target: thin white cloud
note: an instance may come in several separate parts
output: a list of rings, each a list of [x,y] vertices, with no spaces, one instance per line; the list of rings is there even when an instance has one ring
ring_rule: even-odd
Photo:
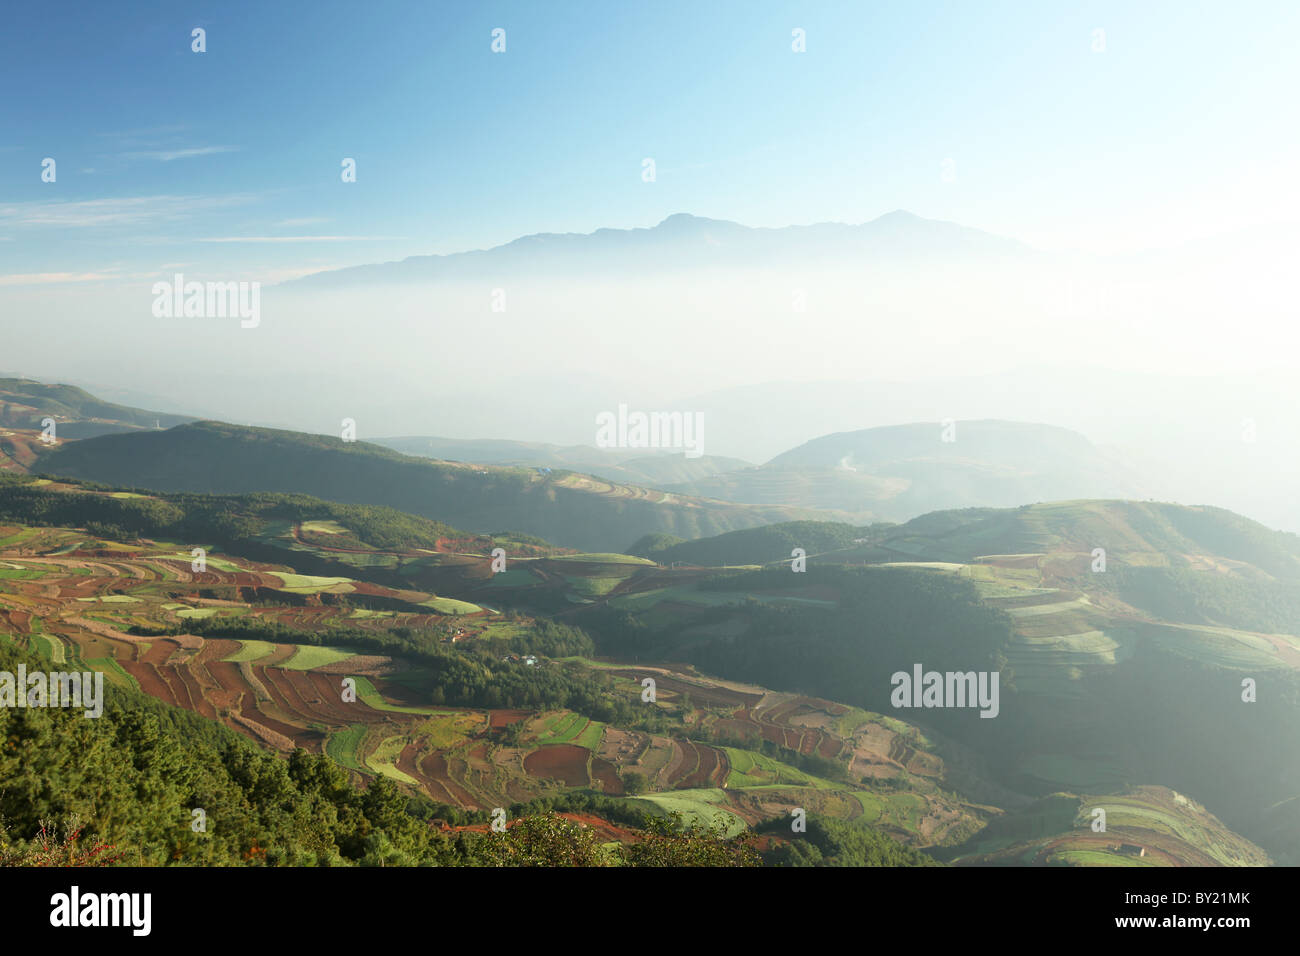
[[[38,201],[0,205],[0,224],[32,226],[85,227],[117,225],[130,225],[184,218],[190,214],[251,201],[253,197],[244,195],[211,197],[159,195],[152,196],[74,201]]]
[[[302,218],[294,218],[282,220],[274,224],[277,227],[289,228],[292,227],[321,224],[330,221],[324,217],[304,217]]]
[[[401,240],[405,237],[389,236],[330,236],[247,236],[199,238],[193,241],[211,243],[283,243],[328,242],[379,241]]]
[[[84,273],[45,273],[0,275],[0,286],[33,285],[58,284],[115,280],[121,277],[115,274],[100,272],[88,272]]]
[[[127,158],[151,159],[166,162],[193,157],[238,151],[241,147],[235,146],[210,146],[168,150],[151,150],[131,152],[123,154]]]

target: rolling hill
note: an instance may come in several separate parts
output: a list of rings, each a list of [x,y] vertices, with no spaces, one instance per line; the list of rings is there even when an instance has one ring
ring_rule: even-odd
[[[68,443],[48,453],[32,470],[133,488],[224,494],[263,492],[302,493],[344,503],[385,505],[477,532],[492,533],[506,529],[542,537],[556,544],[588,551],[615,551],[645,534],[661,532],[690,538],[779,521],[828,516],[807,508],[737,504],[669,494],[567,471],[546,474],[530,468],[462,464],[410,457],[377,445],[294,432],[203,422],[152,433],[113,435]]]
[[[55,418],[59,436],[70,438],[84,438],[127,431],[166,428],[193,421],[193,417],[143,410],[104,401],[75,386],[42,383],[27,379],[0,379],[0,428],[6,428],[41,431],[44,418]]]
[[[1056,793],[992,823],[965,846],[940,854],[959,865],[1104,866],[1163,866],[1268,865],[1271,861],[1259,848],[1228,829],[1206,809],[1183,795],[1163,787],[1139,787],[1106,796]],[[1105,830],[1092,830],[1098,811],[1104,812]]]
[[[606,821],[675,814],[734,833],[767,827],[794,806],[885,838],[964,864],[1257,865],[1296,858],[1286,815],[1300,784],[1275,766],[1274,747],[1300,744],[1300,642],[1227,626],[1187,625],[1140,610],[1108,580],[1127,569],[1195,556],[1187,571],[1232,579],[1248,571],[1287,580],[1296,542],[1227,513],[1127,502],[1091,502],[935,514],[896,528],[793,522],[668,547],[737,548],[810,547],[806,573],[780,565],[725,573],[621,555],[564,553],[535,539],[485,538],[386,508],[331,503],[299,495],[153,494],[23,476],[0,480],[0,631],[22,652],[103,670],[114,687],[190,711],[284,754],[298,747],[323,754],[352,775],[386,780],[453,813],[483,813],[492,806],[599,807]],[[1001,671],[1003,685],[998,720],[981,720],[972,710],[897,710],[887,675],[916,661],[941,669]],[[1105,530],[1112,562],[1104,575],[1088,571],[1089,552],[1073,550]],[[1040,552],[969,554],[986,544],[1017,545],[1032,528]],[[1243,674],[1260,680],[1259,704],[1235,703]],[[335,684],[346,675],[358,681],[357,704],[339,704]],[[1106,808],[1112,828],[1102,837],[1087,827],[1093,807]],[[511,554],[509,570],[493,572],[487,550],[500,543]],[[190,565],[193,545],[213,547],[201,572]],[[657,684],[658,702],[641,699],[647,678]]]
[[[781,454],[761,466],[733,471],[670,486],[668,490],[740,502],[775,504],[799,502],[807,506],[850,512],[862,520],[904,520],[935,510],[976,506],[1007,507],[1038,501],[1080,498],[1138,497],[1143,483],[1122,463],[1105,454],[1080,434],[1055,426],[992,420],[954,422],[950,432],[938,423],[916,423],[825,435]]]
[[[1300,842],[1291,826],[1300,775],[1274,755],[1300,746],[1300,539],[1220,509],[1127,501],[1081,501],[932,513],[899,526],[838,530],[794,523],[646,550],[657,559],[689,566],[608,595],[602,607],[585,608],[573,618],[596,636],[602,651],[687,661],[711,673],[900,715],[978,752],[986,763],[982,777],[1018,793],[1111,794],[1138,783],[1169,788],[1190,797],[1283,863],[1300,860]],[[920,662],[941,671],[998,670],[1003,695],[997,720],[971,720],[969,711],[891,711],[889,674]],[[806,572],[792,573],[789,551],[803,539],[809,546]]]
[[[375,443],[409,455],[449,461],[510,466],[572,470],[612,480],[655,487],[666,484],[690,481],[749,466],[741,459],[702,455],[689,459],[683,454],[635,455],[626,451],[601,449],[589,446],[561,446],[547,443],[484,439],[450,439],[434,437],[376,438]]]

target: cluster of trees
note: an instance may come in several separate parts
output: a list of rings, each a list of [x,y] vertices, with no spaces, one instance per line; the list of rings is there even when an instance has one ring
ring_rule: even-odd
[[[658,554],[676,545],[684,543],[686,539],[673,535],[660,532],[651,532],[641,537],[628,548],[625,553],[635,556],[656,559]]]
[[[603,654],[687,661],[705,672],[781,690],[803,693],[852,704],[882,713],[892,713],[890,676],[920,663],[928,670],[951,671],[1001,670],[1006,665],[1002,650],[1011,636],[1012,621],[1003,612],[980,604],[975,586],[963,579],[921,570],[812,566],[803,575],[777,568],[718,576],[700,586],[737,592],[737,604],[704,609],[684,620],[667,621],[626,611],[595,611],[581,619]],[[817,585],[833,588],[840,598],[836,607],[766,605],[742,599],[745,593]],[[969,715],[938,708],[925,714],[928,722],[960,722]],[[739,618],[744,627],[713,635],[701,625]]]
[[[105,486],[82,481],[85,492],[51,491],[26,479],[10,479],[0,482],[0,517],[25,524],[105,529],[105,538],[156,537],[170,540],[219,543],[233,549],[264,534],[271,522],[334,521],[349,533],[329,536],[334,546],[388,550],[433,549],[440,538],[472,536],[439,522],[380,506],[333,503],[305,495],[260,493],[226,496],[195,494],[158,495],[140,490],[144,498],[116,498],[91,492],[105,490]]]
[[[165,632],[178,633],[182,630],[204,636],[286,643],[344,646],[403,658],[419,666],[419,686],[431,704],[469,707],[541,709],[565,708],[597,720],[654,732],[664,730],[670,718],[630,696],[612,693],[613,677],[577,664],[560,663],[551,658],[589,655],[595,652],[591,638],[579,629],[540,618],[510,636],[493,637],[450,645],[441,642],[442,630],[396,627],[381,631],[341,626],[321,631],[300,629],[255,617],[215,617],[171,626]],[[531,666],[511,658],[537,654],[542,661]]]
[[[709,538],[687,541],[665,535],[647,535],[634,544],[631,553],[651,558],[663,564],[677,562],[706,567],[725,565],[760,564],[790,560],[792,548],[803,548],[808,555],[849,548],[856,541],[870,536],[873,528],[834,522],[794,521],[735,531]]]
[[[943,865],[924,852],[897,842],[886,834],[862,824],[843,821],[810,813],[806,819],[806,832],[795,834],[791,832],[789,818],[780,817],[755,827],[755,832],[786,837],[761,855],[765,864],[776,866],[799,867],[821,866],[836,867],[895,867],[938,866]]]
[[[105,847],[104,861],[116,857],[128,865],[203,864],[330,865],[379,862],[378,852],[391,847],[417,863],[456,862],[456,848],[406,809],[410,800],[392,782],[377,778],[365,791],[352,787],[345,771],[324,756],[298,752],[286,760],[262,749],[217,723],[165,705],[138,692],[113,687],[108,691],[103,716],[88,720],[80,710],[57,708],[0,708],[0,781],[1,858],[12,863],[38,862],[50,830],[80,819],[80,845]],[[35,671],[44,668],[42,660],[7,642],[0,644],[0,670],[14,672],[21,661]]]
[[[1268,632],[1300,633],[1300,581],[1259,577],[1255,578],[1189,569],[1184,567],[1117,567],[1100,583],[1112,586],[1121,599],[1164,620],[1181,623],[1216,625]]]
[[[728,838],[721,828],[711,829],[684,824],[676,813],[669,819],[644,817],[644,829],[637,840],[626,844],[604,845],[593,829],[552,813],[538,813],[524,818],[502,832],[489,832],[473,846],[476,864],[490,866],[584,866],[681,867],[753,867],[762,865],[762,860],[746,835]]]
[[[380,446],[298,433],[203,422],[154,433],[125,434],[69,443],[48,456],[46,467],[59,474],[128,486],[150,483],[156,490],[232,494],[260,491],[302,492],[332,501],[384,504],[407,512],[474,527],[506,527],[584,550],[607,551],[648,532],[665,531],[691,538],[718,533],[762,515],[780,516],[795,510],[784,506],[709,506],[678,502],[653,502],[632,496],[607,496],[567,483],[562,473],[544,477],[532,468],[456,464],[406,456]]]
[[[1197,544],[1201,550],[1251,564],[1278,578],[1300,581],[1300,536],[1290,532],[1275,531],[1247,518],[1225,509],[1210,507],[1190,508],[1173,505],[1156,505],[1163,516],[1179,533]],[[1178,553],[1187,549],[1175,548],[1160,548],[1166,553]]]

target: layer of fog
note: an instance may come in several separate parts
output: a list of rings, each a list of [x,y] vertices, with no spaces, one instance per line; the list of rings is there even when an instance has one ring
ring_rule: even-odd
[[[824,433],[905,422],[988,417],[1045,422],[1077,429],[1152,473],[1175,500],[1223,504],[1272,524],[1300,528],[1300,507],[1288,501],[1298,468],[1300,331],[1277,260],[1209,249],[1159,261],[1010,259],[947,267],[679,273],[637,280],[523,278],[322,292],[293,286],[263,288],[259,326],[245,329],[233,318],[155,318],[149,284],[64,291],[9,290],[4,300],[2,367],[49,380],[90,382],[155,396],[170,409],[234,421],[337,434],[343,418],[355,419],[359,436],[429,435],[593,444],[596,414],[618,408],[695,412],[705,415],[705,452],[759,461]]]

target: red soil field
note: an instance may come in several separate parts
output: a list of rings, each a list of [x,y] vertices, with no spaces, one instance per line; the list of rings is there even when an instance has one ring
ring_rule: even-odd
[[[145,662],[162,666],[181,645],[177,642],[165,639],[159,639],[153,641],[142,659]]]
[[[530,753],[524,760],[524,770],[531,775],[538,777],[548,777],[563,781],[566,785],[586,787],[590,785],[587,767],[590,752],[586,748],[570,744],[554,744],[544,746]]]
[[[357,717],[357,705],[368,710],[365,704],[359,700],[351,703],[344,703],[342,699],[342,683],[340,679],[323,691],[311,678],[308,672],[300,671],[282,671],[288,682],[304,705],[304,712],[325,720],[325,722],[336,722],[342,725],[352,721]]]
[[[718,720],[712,725],[720,732],[746,740],[757,742],[755,738],[763,738],[762,729],[758,723],[753,721],[740,720],[733,718],[723,718]]]
[[[828,735],[824,736],[816,751],[817,755],[826,759],[836,759],[843,748],[843,743],[842,741]]]
[[[208,666],[209,672],[218,682],[223,690],[231,693],[233,699],[239,699],[239,711],[246,719],[266,727],[293,740],[301,738],[319,740],[319,733],[305,734],[303,728],[292,726],[266,714],[260,710],[253,689],[244,681],[236,663],[223,662],[211,662]]]
[[[686,751],[681,742],[671,739],[671,755],[666,765],[662,768],[658,777],[663,779],[667,787],[673,786],[672,781],[681,778],[694,767],[687,761],[695,759],[695,755]]]
[[[215,709],[212,704],[206,697],[203,690],[193,672],[187,667],[173,669],[184,684],[190,700],[193,704],[193,708],[204,717],[215,719],[217,715]]]
[[[263,667],[274,666],[288,660],[297,650],[296,645],[282,644],[275,644],[270,654],[258,660],[257,665]]]
[[[384,715],[359,700],[352,703],[343,703],[341,696],[341,684],[333,684],[327,679],[323,686],[314,682],[308,672],[290,671],[278,668],[255,668],[254,672],[271,694],[278,708],[293,718],[309,722],[323,723],[332,728],[358,722],[374,722],[386,719]]]
[[[787,717],[791,715],[803,705],[796,699],[780,703],[764,712],[765,719],[777,724],[782,724]]]
[[[502,709],[489,711],[489,727],[493,729],[503,728],[520,721],[531,715],[531,711]]]
[[[624,791],[622,783],[613,764],[599,757],[593,755],[591,762],[591,775],[593,779],[601,784],[601,791],[608,795],[621,795]]]
[[[169,686],[162,678],[152,665],[124,659],[119,659],[119,663],[127,673],[135,679],[144,693],[157,698],[167,704],[176,705],[177,701]]]
[[[675,769],[674,773],[669,776],[669,785],[674,788],[683,788],[691,785],[687,783],[688,780],[695,779],[698,775],[701,757],[701,753],[693,742],[685,739],[681,739],[673,741],[682,752],[682,761]]]
[[[194,659],[197,662],[206,663],[215,660],[220,660],[237,652],[240,646],[237,641],[218,638],[209,638],[204,640],[204,645]]]
[[[459,785],[450,778],[445,758],[442,753],[436,752],[427,755],[420,764],[425,776],[441,785],[450,795],[450,803],[460,805],[470,809],[480,809],[478,801]]]
[[[0,609],[0,622],[4,622],[8,629],[18,633],[29,633],[31,615],[28,611]]]
[[[405,746],[395,762],[395,766],[401,771],[418,780],[431,798],[437,801],[454,805],[459,803],[454,793],[440,780],[430,776],[417,764],[416,759],[420,749],[418,744],[413,743]]]
[[[610,672],[616,675],[639,680],[646,676],[651,676],[656,682],[657,689],[690,696],[693,701],[707,706],[732,707],[742,707],[751,706],[761,700],[760,696],[743,693],[725,688],[698,685],[663,674],[649,672],[637,669],[619,669]]]
[[[688,753],[684,766],[688,768],[694,763],[693,768],[675,785],[682,788],[705,788],[719,785],[725,778],[727,767],[724,754],[716,748],[681,739],[680,744]],[[693,750],[693,757],[689,754]]]
[[[310,705],[303,701],[297,690],[290,682],[285,671],[278,669],[254,669],[254,673],[271,696],[277,709],[286,715],[302,719],[304,722],[319,719]],[[326,723],[341,723],[336,721],[326,721]]]
[[[346,723],[383,721],[387,716],[381,711],[376,710],[358,698],[355,702],[345,703],[342,699],[342,678],[336,675],[326,674],[314,671],[299,672],[308,683],[308,685],[322,701],[329,701],[334,709]]]

